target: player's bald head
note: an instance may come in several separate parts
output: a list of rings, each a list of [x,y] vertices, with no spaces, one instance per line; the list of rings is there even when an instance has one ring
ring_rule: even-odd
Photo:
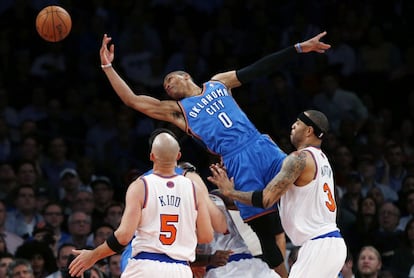
[[[163,132],[163,133],[158,134],[154,139],[152,146],[151,152],[155,157],[157,160],[164,161],[176,161],[178,157],[178,155],[180,151],[180,147],[178,141],[171,135],[167,133]]]

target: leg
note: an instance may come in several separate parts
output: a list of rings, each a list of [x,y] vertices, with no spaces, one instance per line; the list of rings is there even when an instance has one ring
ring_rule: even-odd
[[[269,267],[274,269],[282,278],[286,278],[288,276],[286,267],[284,263],[284,256],[276,242],[277,235],[284,236],[283,228],[281,229],[280,221],[278,212],[274,212],[269,214],[256,218],[248,222],[252,229],[257,235],[259,239],[262,249],[263,255],[263,259],[269,266]],[[281,240],[284,245],[283,240]]]

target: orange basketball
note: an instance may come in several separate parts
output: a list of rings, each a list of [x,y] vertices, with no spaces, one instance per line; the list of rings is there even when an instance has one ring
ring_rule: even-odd
[[[39,35],[45,40],[51,42],[58,42],[62,40],[68,36],[71,30],[72,24],[71,16],[66,10],[59,6],[55,6],[51,5],[44,8],[39,12],[36,18],[36,28]]]

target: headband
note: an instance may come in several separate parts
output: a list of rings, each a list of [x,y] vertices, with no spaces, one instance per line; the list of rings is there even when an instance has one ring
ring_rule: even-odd
[[[324,133],[319,126],[318,126],[303,112],[298,115],[298,119],[300,120],[308,126],[309,126],[313,127],[314,133],[320,140],[323,137]]]

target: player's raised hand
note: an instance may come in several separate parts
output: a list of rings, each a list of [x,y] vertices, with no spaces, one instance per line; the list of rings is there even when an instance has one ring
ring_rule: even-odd
[[[300,47],[302,52],[305,53],[313,51],[320,53],[323,53],[331,47],[331,45],[320,41],[320,39],[326,35],[328,33],[325,31],[323,32],[322,32],[312,38],[301,43],[300,42]]]
[[[111,63],[114,59],[114,44],[111,44],[108,48],[108,45],[112,39],[110,36],[109,38],[107,34],[104,34],[102,42],[102,45],[100,49],[100,53],[101,65],[107,65]]]
[[[219,188],[221,193],[225,196],[229,196],[232,191],[234,191],[234,179],[233,177],[229,179],[227,175],[226,169],[224,168],[223,164],[219,164],[218,163],[210,165],[210,169],[212,176],[207,177],[208,180],[214,184]]]

